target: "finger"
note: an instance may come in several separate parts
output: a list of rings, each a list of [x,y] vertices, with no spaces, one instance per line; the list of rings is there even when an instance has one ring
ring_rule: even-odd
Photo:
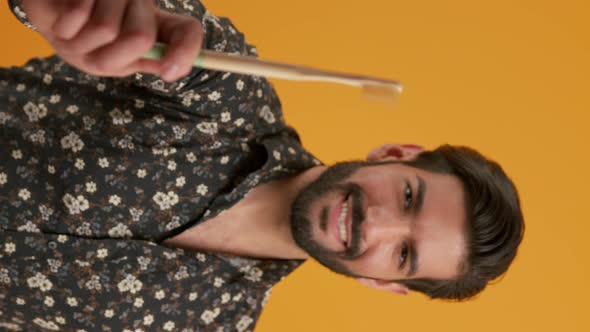
[[[64,41],[57,41],[55,46],[62,52],[69,54],[86,54],[102,46],[111,42],[117,38],[125,11],[126,5],[128,1],[120,0],[115,1],[105,0],[96,0],[92,11],[91,16],[80,32],[76,36],[70,40]]]
[[[138,72],[159,75],[161,71],[161,64],[159,61],[150,59],[142,59],[137,60],[131,64],[127,66],[116,75],[122,77],[131,75]]]
[[[202,27],[199,21],[193,18],[176,14],[170,14],[159,10],[157,17],[158,21],[159,33],[158,39],[168,44],[166,54],[162,60],[163,68],[162,77],[169,82],[174,81],[186,75],[191,71],[193,62],[201,50],[201,46],[203,38]]]
[[[64,0],[60,5],[60,12],[58,17],[52,27],[52,31],[57,38],[68,40],[74,37],[88,21],[94,5],[94,0]]]
[[[87,63],[92,64],[100,71],[107,71],[115,69],[120,70],[125,70],[125,67],[135,62],[143,56],[155,43],[157,31],[155,13],[155,6],[151,0],[131,0],[128,5],[119,36],[115,41],[94,51],[87,56]]]

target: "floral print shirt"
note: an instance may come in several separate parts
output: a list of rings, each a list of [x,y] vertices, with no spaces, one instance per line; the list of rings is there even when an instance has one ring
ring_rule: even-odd
[[[252,331],[272,286],[301,264],[301,260],[257,259],[186,250],[164,246],[163,241],[213,217],[236,203],[257,185],[295,173],[321,163],[302,147],[298,135],[284,121],[279,100],[271,84],[264,78],[197,69],[178,82],[167,83],[155,76],[138,74],[122,79],[92,77],[79,71],[55,56],[30,61],[22,67],[0,68],[0,330],[15,331]],[[162,8],[196,17],[203,23],[205,36],[203,48],[255,56],[256,51],[228,19],[213,16],[197,1],[157,1]],[[13,12],[23,23],[29,24],[19,1],[9,1]]]

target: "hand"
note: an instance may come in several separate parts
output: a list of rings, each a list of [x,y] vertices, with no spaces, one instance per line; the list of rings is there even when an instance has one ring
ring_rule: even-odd
[[[170,13],[157,8],[153,0],[25,0],[23,4],[29,20],[48,41],[64,61],[87,73],[98,76],[123,77],[140,71],[161,76],[168,81],[174,81],[188,74],[192,67],[192,63],[200,51],[203,37],[202,25],[194,18],[183,15]],[[151,48],[157,40],[168,45],[168,50],[164,58],[160,60],[143,59],[143,54]]]

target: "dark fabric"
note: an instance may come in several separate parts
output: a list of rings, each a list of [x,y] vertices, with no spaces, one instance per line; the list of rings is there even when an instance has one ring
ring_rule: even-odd
[[[321,163],[302,147],[296,132],[284,123],[279,100],[271,84],[263,78],[196,69],[187,77],[175,83],[166,83],[155,76],[138,74],[124,79],[98,78],[82,73],[55,57],[33,59],[21,68],[0,68],[0,330],[141,331],[251,331],[272,286],[300,264],[298,260],[261,260],[172,248],[162,245],[162,241],[204,221],[231,207],[257,185],[295,173]],[[255,55],[256,51],[227,19],[214,17],[197,1],[168,1],[158,2],[162,8],[195,16],[205,27],[205,48]],[[18,1],[10,1],[14,14],[26,23],[26,17]]]

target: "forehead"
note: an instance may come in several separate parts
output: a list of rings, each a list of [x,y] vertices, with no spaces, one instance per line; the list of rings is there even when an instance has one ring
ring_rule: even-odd
[[[466,224],[465,195],[463,185],[460,179],[454,175],[435,173],[400,164],[395,167],[404,178],[408,178],[417,186],[417,178],[423,179],[425,188],[422,208],[412,221],[414,226],[412,234],[416,251],[419,257],[419,273],[415,277],[443,279],[450,279],[458,276],[463,261],[466,255]]]

